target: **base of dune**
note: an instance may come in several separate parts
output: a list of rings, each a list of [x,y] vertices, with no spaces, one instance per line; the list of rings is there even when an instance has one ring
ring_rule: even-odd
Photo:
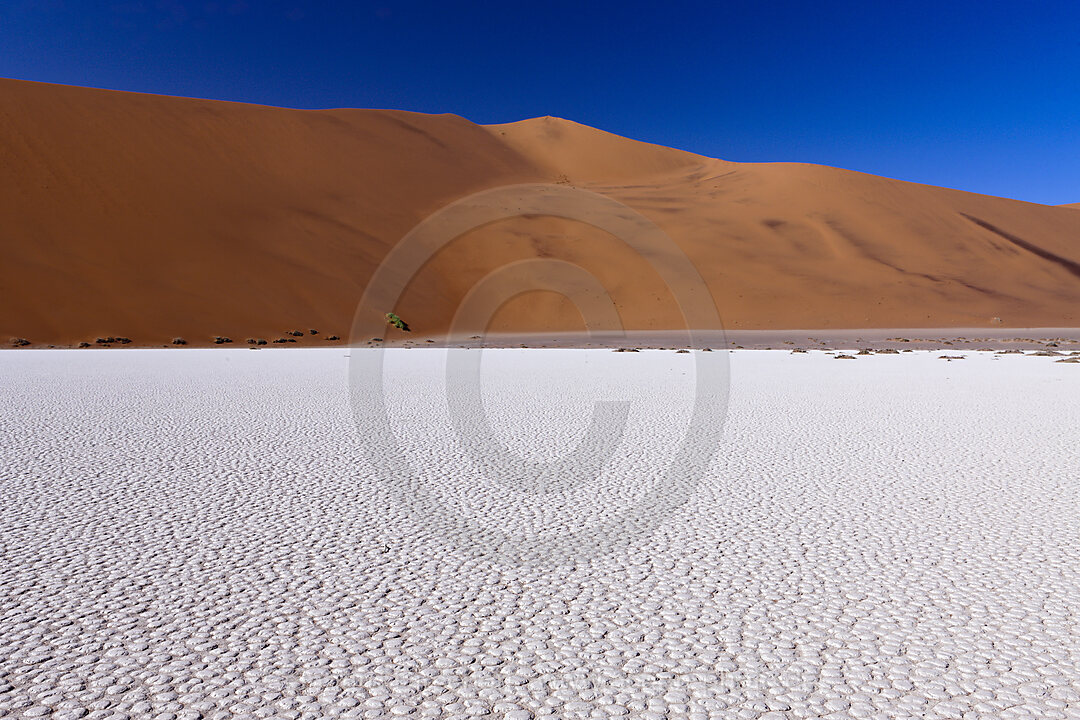
[[[183,338],[181,343],[150,344],[122,336],[98,337],[78,344],[56,345],[28,341],[18,349],[143,349],[234,348],[273,349],[351,347],[439,348],[481,348],[654,349],[779,349],[804,348],[827,349],[926,349],[958,347],[982,350],[1033,349],[1048,347],[1080,348],[1080,328],[867,328],[855,329],[833,328],[778,330],[687,330],[495,333],[427,336],[421,333],[403,332],[389,327],[378,335],[348,337],[297,330],[266,337],[241,339]]]
[[[1076,429],[1080,424],[1080,371],[1053,358],[959,351],[867,356],[846,363],[824,354],[485,350],[477,415],[451,417],[447,392],[447,351],[388,350],[381,395],[391,434],[355,423],[349,364],[375,351],[343,348],[286,352],[136,350],[131,352],[0,351],[3,480],[0,484],[0,715],[7,717],[560,717],[831,718],[1072,717],[1080,713],[1080,563]],[[478,416],[511,459],[557,463],[585,436],[597,399],[629,402],[621,440],[599,472],[550,477],[551,487],[523,487],[490,456],[470,455],[458,431]],[[728,399],[715,444],[670,475],[702,394]],[[698,387],[695,368],[703,361],[727,363],[718,383]],[[612,515],[631,519],[622,536],[603,536]],[[609,549],[582,556],[581,536]],[[538,547],[551,551],[518,563],[513,559]]]

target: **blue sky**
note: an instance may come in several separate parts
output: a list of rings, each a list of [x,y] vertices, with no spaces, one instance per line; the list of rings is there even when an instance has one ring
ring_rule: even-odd
[[[1080,2],[910,1],[755,1],[698,3],[572,2],[353,2],[121,0],[7,0],[0,4],[0,77],[298,107],[379,107],[459,114],[482,124],[545,115],[565,117],[627,136],[736,161],[800,161],[839,166],[903,179],[1050,204],[1080,201]]]

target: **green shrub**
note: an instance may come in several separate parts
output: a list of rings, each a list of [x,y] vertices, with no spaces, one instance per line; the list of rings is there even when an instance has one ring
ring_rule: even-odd
[[[409,326],[399,316],[392,312],[387,312],[386,317],[387,321],[391,324],[405,332],[410,332]]]

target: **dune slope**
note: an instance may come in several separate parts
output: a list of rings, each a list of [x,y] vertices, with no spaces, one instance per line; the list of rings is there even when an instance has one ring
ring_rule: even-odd
[[[737,164],[641,143],[553,117],[484,127],[455,116],[372,110],[307,111],[0,80],[0,296],[0,341],[22,336],[37,344],[73,344],[109,335],[129,337],[137,345],[160,345],[178,336],[202,345],[217,337],[274,339],[295,328],[346,337],[360,293],[379,261],[410,228],[447,203],[486,188],[530,181],[589,189],[620,201],[654,221],[689,256],[707,281],[726,325],[735,328],[942,327],[1077,327],[1080,319],[1080,215],[1070,210],[908,183],[834,168],[797,164]],[[609,234],[573,220],[523,216],[466,232],[418,274],[396,308],[420,336],[440,336],[469,288],[491,271],[520,258],[562,257],[593,273],[610,292],[628,328],[646,330],[681,327],[681,312],[650,265]],[[493,329],[518,332],[580,329],[582,319],[569,300],[543,291],[512,300],[494,317]]]

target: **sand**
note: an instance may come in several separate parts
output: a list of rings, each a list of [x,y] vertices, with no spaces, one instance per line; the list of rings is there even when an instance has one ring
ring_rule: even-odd
[[[164,346],[179,336],[193,346],[211,344],[216,336],[273,341],[296,329],[347,338],[360,295],[379,262],[410,229],[451,202],[492,187],[539,182],[600,194],[644,216],[667,234],[703,275],[727,329],[1009,327],[1080,327],[1080,216],[1071,210],[909,183],[834,168],[794,163],[734,163],[638,142],[551,116],[485,128],[461,117],[382,110],[297,110],[0,80],[0,248],[1,342],[23,337],[34,346],[67,346],[113,336],[130,338],[132,346]],[[408,283],[393,308],[423,337],[442,337],[467,291],[492,271],[522,259],[561,258],[594,274],[612,296],[625,328],[649,333],[684,327],[683,315],[648,259],[613,236],[576,220],[533,215],[504,220],[463,233]],[[508,333],[562,333],[583,327],[574,306],[553,292],[536,291],[508,302],[493,318],[491,329]]]
[[[456,448],[442,393],[442,351],[388,351],[385,397],[396,435],[357,435],[352,424],[344,350],[212,350],[110,352],[0,351],[0,715],[15,717],[324,717],[949,718],[1066,718],[1080,715],[1080,559],[1075,430],[1080,424],[1080,368],[1044,357],[949,351],[966,359],[948,362],[928,351],[839,361],[826,353],[731,352],[730,401],[715,453],[680,505],[640,506],[641,532],[624,547],[566,563],[479,553],[469,523],[444,523],[454,513],[515,538],[555,537],[568,520],[589,527],[648,496],[690,417],[695,354],[488,350],[483,359],[483,400],[495,433],[514,453],[537,461],[558,457],[580,438],[593,398],[630,399],[624,443],[601,476],[531,495],[485,475],[485,468]],[[406,500],[369,454],[373,442],[386,456],[414,461],[417,493]]]

